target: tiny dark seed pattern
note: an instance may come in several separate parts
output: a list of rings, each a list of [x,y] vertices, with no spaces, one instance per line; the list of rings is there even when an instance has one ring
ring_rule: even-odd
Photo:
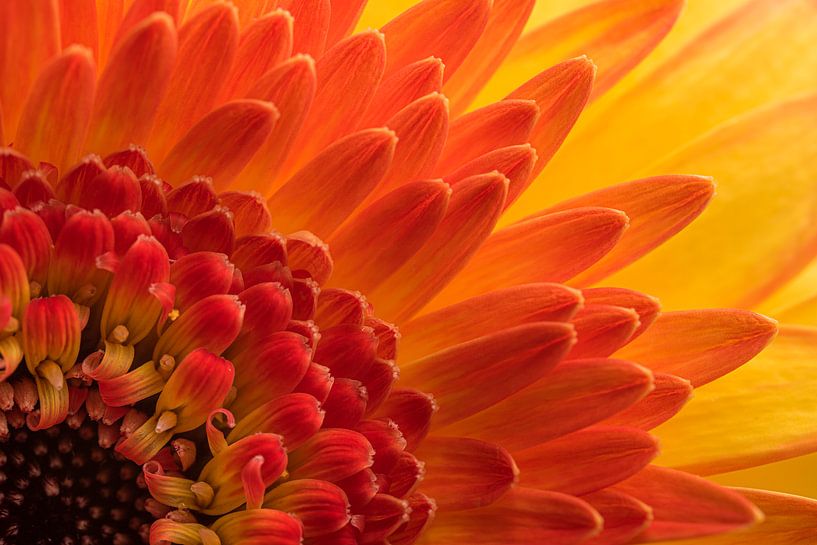
[[[150,496],[142,483],[137,484],[138,466],[122,458],[112,450],[99,447],[95,429],[88,422],[75,430],[64,424],[42,431],[32,431],[26,428],[11,429],[8,437],[0,441],[0,545],[138,545],[146,542],[148,528],[153,517],[144,510],[144,500]]]

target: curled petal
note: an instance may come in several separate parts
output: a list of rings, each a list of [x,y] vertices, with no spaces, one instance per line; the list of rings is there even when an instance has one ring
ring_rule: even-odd
[[[266,433],[257,433],[244,438],[223,449],[206,464],[199,475],[199,481],[208,483],[214,491],[213,499],[202,512],[209,515],[222,514],[237,508],[245,502],[244,484],[241,476],[249,463],[259,466],[257,478],[253,480],[256,486],[266,488],[278,478],[287,467],[287,455],[279,436]]]

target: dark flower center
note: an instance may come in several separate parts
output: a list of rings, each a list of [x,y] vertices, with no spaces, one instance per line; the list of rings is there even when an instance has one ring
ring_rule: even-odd
[[[65,423],[42,431],[32,431],[23,426],[17,429],[9,425],[9,438],[0,445],[0,545],[94,545],[98,544],[131,545],[142,543],[153,517],[145,510],[145,501],[149,496],[143,485],[136,484],[140,468],[111,450],[98,447],[96,430],[86,423],[75,429]]]

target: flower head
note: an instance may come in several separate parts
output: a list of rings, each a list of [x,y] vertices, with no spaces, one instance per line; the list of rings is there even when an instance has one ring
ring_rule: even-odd
[[[378,30],[353,33],[365,1],[132,2],[8,2],[0,6],[2,137],[0,180],[0,543],[241,545],[251,543],[337,545],[584,543],[608,545],[712,535],[750,526],[763,516],[744,495],[683,471],[651,465],[659,444],[650,432],[680,411],[694,387],[716,379],[751,359],[776,336],[776,322],[743,309],[661,313],[658,300],[633,289],[596,286],[669,239],[698,216],[713,196],[713,180],[692,174],[647,177],[573,198],[506,226],[501,218],[547,166],[590,99],[608,89],[657,44],[678,16],[678,1],[645,2],[615,25],[616,0],[577,12],[571,24],[598,20],[633,39],[619,57],[599,55],[602,72],[586,56],[574,56],[542,70],[498,101],[468,110],[519,38],[534,3],[496,0],[424,0]]]

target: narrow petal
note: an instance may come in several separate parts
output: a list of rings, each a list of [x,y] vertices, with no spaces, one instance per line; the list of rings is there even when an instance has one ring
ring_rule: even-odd
[[[390,170],[378,190],[382,192],[389,189],[398,187],[404,183],[430,176],[441,154],[448,135],[448,99],[440,93],[432,93],[414,101],[398,112],[386,122],[386,126],[395,131],[398,141]]]
[[[771,342],[777,332],[777,325],[775,321],[750,311],[727,309],[706,309],[708,310],[668,312],[662,314],[641,338],[633,341],[616,354],[654,369],[687,378],[696,388],[731,372],[750,360]]]
[[[494,502],[514,485],[518,476],[518,471],[512,457],[502,447],[477,440],[458,437],[432,437],[424,441],[417,454],[427,464],[422,486],[424,492],[435,498],[439,511],[458,511],[486,506]]]
[[[622,211],[604,208],[577,208],[571,210],[536,216],[512,225],[493,234],[477,252],[468,264],[430,305],[432,309],[481,293],[522,283],[541,282],[563,282],[570,279],[599,260],[613,248],[626,230],[629,220]]]
[[[458,71],[447,83],[445,89],[446,94],[452,101],[454,114],[460,114],[465,110],[498,69],[517,42],[534,7],[536,0],[494,0],[486,28]],[[540,66],[547,64],[543,62]]]
[[[492,4],[491,0],[424,0],[398,16],[382,27],[386,40],[389,53],[387,70],[389,74],[411,63],[429,56],[435,56],[441,59],[445,66],[445,79],[450,78],[465,59],[483,32],[488,22]]]
[[[0,92],[0,103],[3,107],[3,114],[5,129],[9,135],[15,134],[23,105],[31,87],[43,67],[60,50],[60,29],[59,6],[56,0],[46,2],[24,3],[8,2],[0,6],[0,49],[2,53],[0,64],[0,81],[14,82],[14,85],[5,85]]]
[[[228,103],[210,113],[194,126],[187,133],[170,151],[158,170],[164,176],[172,182],[179,183],[197,174],[205,174],[213,178],[217,188],[222,189],[243,169],[266,140],[279,116],[277,109],[270,103],[257,100],[244,99]]]
[[[567,359],[577,359],[595,357],[608,357],[625,344],[640,326],[638,313],[631,309],[611,305],[591,304],[579,310],[571,322],[576,329],[578,341],[569,354]]]
[[[438,57],[429,57],[410,64],[383,78],[370,105],[360,123],[360,127],[377,126],[384,123],[399,111],[414,101],[428,94],[441,91],[444,68],[443,62]]]
[[[273,132],[235,181],[233,187],[240,189],[261,191],[264,195],[269,195],[287,180],[277,177],[278,171],[287,155],[305,119],[315,94],[316,82],[315,64],[311,57],[300,55],[295,55],[267,73],[256,81],[247,93],[248,97],[273,102],[280,114],[280,118],[274,127]]]
[[[279,7],[284,9],[291,13],[295,20],[293,42],[293,52],[308,54],[316,58],[322,55],[326,46],[330,27],[332,10],[330,0],[283,0],[278,3]]]
[[[131,143],[144,144],[157,113],[160,102],[165,95],[176,59],[177,39],[175,27],[171,18],[166,13],[157,13],[150,16],[133,28],[111,53],[111,57],[98,82],[91,125],[85,147],[97,153],[105,154],[125,147]],[[143,86],[143,74],[150,74],[151,85]],[[133,93],[133,88],[144,88],[142,93]]]
[[[448,207],[451,191],[448,185],[439,181],[421,181],[407,184],[385,195],[340,228],[329,241],[335,262],[335,273],[332,278],[332,285],[351,286],[369,292],[382,282],[415,254],[429,238],[443,219]]]
[[[477,545],[524,545],[532,542],[556,545],[572,545],[580,543],[601,531],[603,522],[599,514],[582,500],[563,494],[518,487],[510,491],[497,502],[489,506],[478,509],[440,514],[424,535],[424,540],[437,545],[452,545],[466,543]]]
[[[560,63],[542,72],[510,94],[507,99],[531,99],[536,101],[540,112],[539,120],[532,132],[530,142],[536,149],[539,159],[535,167],[533,177],[537,176],[549,162],[572,128],[589,99],[595,76],[595,65],[585,57],[577,57]]]
[[[461,116],[452,122],[444,152],[435,170],[439,174],[451,172],[468,162],[486,153],[500,148],[527,143],[530,135],[539,118],[539,108],[534,100],[518,99],[520,100],[503,100]]]
[[[355,133],[334,143],[299,171],[267,201],[276,227],[285,231],[307,228],[320,237],[328,237],[364,199],[385,174],[390,164],[396,143],[396,135],[388,129],[371,129]]]
[[[653,520],[649,527],[639,536],[638,541],[653,541],[697,537],[727,532],[749,526],[762,520],[763,515],[755,506],[738,493],[714,484],[701,478],[681,472],[655,466],[649,466],[635,476],[615,486],[614,490],[626,493],[650,506],[653,511]]]
[[[434,420],[435,426],[443,426],[463,419],[489,407],[515,393],[547,374],[566,354],[575,341],[573,328],[568,324],[553,322],[538,322],[511,328],[457,345],[401,367],[401,382],[433,394],[442,408]]]
[[[652,326],[660,312],[660,304],[659,300],[651,296],[632,290],[621,288],[608,288],[600,287],[581,290],[586,306],[597,305],[610,305],[632,309],[638,314],[639,326],[628,340],[628,343]]]
[[[386,61],[385,43],[381,33],[372,30],[349,37],[334,46],[316,62],[317,88],[314,100],[292,152],[287,161],[284,171],[290,174],[321,152],[333,142],[351,132],[357,119],[366,109],[382,77]]]
[[[505,208],[509,207],[524,191],[532,180],[533,169],[538,159],[536,150],[529,143],[497,149],[489,152],[463,164],[451,173],[445,175],[444,180],[452,185],[471,176],[494,171],[498,171],[509,179],[509,188]]]
[[[167,93],[159,107],[157,118],[162,122],[154,124],[147,147],[151,157],[158,161],[163,160],[174,143],[187,132],[213,107],[234,60],[238,48],[239,34],[237,9],[232,4],[215,3],[188,20],[179,28],[177,61],[168,85]]]
[[[817,502],[809,498],[761,490],[743,489],[735,489],[738,492],[763,512],[764,517],[762,522],[746,529],[706,538],[695,539],[694,543],[704,545],[788,545],[794,543],[807,543],[817,529]],[[691,545],[693,541],[673,541],[678,545]]]
[[[580,496],[600,490],[634,475],[650,462],[658,453],[657,440],[645,432],[627,427],[593,426],[516,453],[514,457],[520,469],[520,481],[523,486]]]
[[[628,407],[649,393],[653,387],[652,375],[646,368],[621,360],[590,359],[565,362],[543,378],[516,394],[477,414],[446,429],[445,433],[454,433],[498,442],[513,452],[548,441],[598,422]]]
[[[498,323],[505,327],[512,327],[526,323],[546,321],[561,322],[570,320],[582,304],[583,298],[579,291],[557,284],[540,283],[515,286],[491,292],[413,319],[401,326],[400,361],[410,361],[451,346],[490,334],[496,330]]]
[[[387,319],[400,321],[409,318],[421,308],[461,270],[486,239],[498,220],[507,194],[508,179],[496,172],[474,176],[463,181],[454,188],[445,217],[424,246],[383,284],[367,295],[378,310],[378,314]]]
[[[507,60],[499,69],[479,99],[487,100],[501,96],[523,77],[536,72],[541,66],[552,64],[566,58],[585,55],[591,58],[600,70],[593,91],[596,96],[603,94],[651,52],[673,26],[683,7],[683,2],[679,0],[661,0],[635,1],[606,0],[581,7],[534,29],[526,34],[516,43]]]
[[[718,180],[718,198],[704,215],[688,229],[654,252],[611,278],[614,283],[627,286],[637,282],[639,287],[661,298],[668,308],[696,306],[728,306],[751,307],[770,295],[778,286],[791,279],[817,255],[817,227],[809,219],[817,203],[814,180],[807,167],[817,155],[817,144],[809,136],[817,116],[817,96],[811,95],[805,98],[764,109],[723,126],[656,165],[657,170],[707,172]],[[769,149],[785,149],[767,161],[762,171],[749,168],[742,160]],[[720,274],[714,278],[695,273],[701,267],[720,270]],[[769,183],[770,179],[785,180],[784,191],[779,183]],[[688,272],[682,275],[676,267],[681,266]],[[778,256],[773,260],[766,259],[770,255]]]
[[[680,411],[685,404],[693,397],[693,385],[685,379],[669,374],[656,372],[653,374],[654,380],[654,390],[628,408],[604,421],[608,424],[629,426],[645,430],[649,430],[668,420]]]
[[[625,494],[610,489],[606,489],[581,497],[587,502],[600,514],[604,521],[604,528],[598,535],[586,541],[585,545],[624,545],[629,543],[646,528],[652,521],[652,511],[649,506]]]
[[[228,514],[219,518],[211,527],[210,531],[214,532],[222,545],[238,545],[249,542],[261,542],[267,545],[298,545],[302,542],[303,530],[302,525],[297,517],[282,511],[270,509],[252,509]]]
[[[89,50],[76,46],[67,49],[45,67],[34,84],[23,110],[14,146],[37,162],[47,160],[63,171],[77,161],[92,113],[96,77],[93,59]]]
[[[331,2],[331,16],[327,42],[330,46],[347,36],[354,28],[361,16],[368,0],[335,0]]]
[[[241,31],[236,57],[229,74],[225,79],[225,84],[221,92],[224,99],[247,97],[247,92],[255,85],[257,80],[280,63],[290,57],[292,50],[293,17],[287,12],[282,10],[277,10],[254,21]]]
[[[622,210],[630,219],[630,226],[613,251],[571,281],[575,285],[591,285],[637,260],[682,230],[702,212],[714,194],[715,185],[710,178],[695,176],[670,175],[643,179],[599,190],[556,205],[550,211],[564,210],[582,206],[601,206]]]
[[[662,453],[658,463],[703,474],[719,473],[755,466],[812,452],[817,448],[814,433],[815,400],[809,388],[814,371],[814,353],[817,330],[810,328],[784,327],[768,349],[740,368],[714,382],[696,390],[694,398],[679,415],[655,430],[662,443]],[[765,414],[764,418],[756,418],[756,414]]]
[[[327,534],[339,530],[348,523],[350,518],[348,501],[345,493],[337,486],[325,481],[312,479],[291,480],[274,488],[264,496],[264,507],[292,514],[298,518],[303,525],[304,537],[308,538]]]

